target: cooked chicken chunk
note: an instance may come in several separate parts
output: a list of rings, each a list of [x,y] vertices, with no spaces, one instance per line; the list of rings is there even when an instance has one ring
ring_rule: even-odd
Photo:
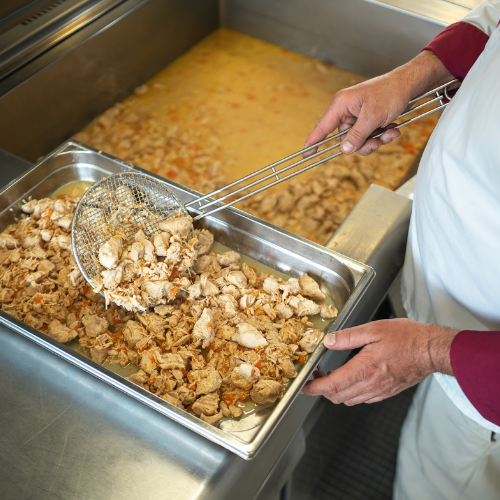
[[[288,301],[288,304],[294,311],[296,315],[300,317],[305,316],[312,316],[320,313],[321,307],[317,304],[311,300],[305,298],[300,295],[291,297]]]
[[[19,243],[17,239],[13,236],[9,234],[3,233],[1,234],[0,235],[0,248],[3,248],[12,249],[19,245]]]
[[[241,271],[232,271],[227,275],[226,279],[229,283],[238,287],[239,288],[246,288],[248,284],[247,278],[245,276]]]
[[[266,339],[259,330],[258,330],[253,326],[245,322],[238,325],[238,332],[233,336],[232,340],[236,341],[241,345],[250,348],[254,349],[258,347],[262,347],[267,345],[268,343]]]
[[[321,301],[325,299],[326,297],[321,291],[317,282],[306,274],[304,274],[299,278],[299,282],[301,290],[302,295],[310,298],[316,300]]]
[[[105,332],[108,328],[109,324],[107,320],[96,315],[90,315],[82,317],[82,322],[84,326],[87,337],[93,338]]]
[[[293,315],[293,310],[285,304],[281,303],[278,303],[274,308],[279,318],[288,319],[292,317]]]
[[[70,329],[66,326],[62,324],[59,320],[55,319],[49,323],[47,332],[50,337],[57,341],[62,343],[66,343],[75,338],[79,334],[75,331]]]
[[[121,238],[116,236],[111,238],[99,248],[99,260],[102,266],[108,269],[114,269],[118,264],[120,258],[122,254],[123,247]]]
[[[129,319],[123,331],[124,338],[130,346],[134,346],[145,337],[147,336],[146,330],[138,323]]]
[[[280,383],[273,380],[261,380],[254,385],[250,395],[253,401],[259,404],[274,403],[277,399],[283,395],[284,391],[284,386]]]
[[[240,389],[250,390],[254,383],[258,381],[260,377],[260,373],[259,369],[252,365],[247,363],[244,363],[234,368],[231,374],[231,381],[235,387],[242,388]]]
[[[222,379],[218,371],[211,367],[200,370],[192,370],[188,375],[189,380],[196,385],[195,391],[197,395],[208,394],[213,392],[220,388],[222,383]]]
[[[159,230],[167,232],[173,235],[177,235],[183,238],[188,238],[189,235],[193,227],[192,220],[190,217],[179,217],[177,218],[167,219],[159,223]]]
[[[238,265],[239,262],[241,258],[241,255],[237,252],[231,251],[229,251],[224,253],[217,256],[217,260],[221,266],[226,267],[234,265]]]
[[[197,321],[194,326],[192,334],[192,338],[198,346],[201,342],[203,348],[206,348],[213,344],[215,335],[214,326],[213,314],[211,309],[205,308],[201,316]]]
[[[203,412],[200,416],[201,420],[202,420],[214,426],[217,426],[223,416],[222,412],[220,412],[212,416],[206,416]]]
[[[300,293],[301,289],[298,280],[294,278],[290,278],[286,283],[282,283],[278,286],[283,292],[283,300],[284,300],[290,295],[295,295]]]
[[[214,235],[207,230],[203,230],[199,231],[194,231],[198,239],[198,244],[197,242],[196,248],[198,256],[202,256],[210,253],[214,240]]]
[[[338,310],[334,307],[332,305],[328,305],[324,304],[325,305],[321,305],[320,314],[322,318],[332,319],[338,316]]]
[[[196,415],[201,416],[202,414],[206,416],[210,416],[215,415],[218,411],[219,396],[215,393],[211,393],[200,397],[193,405],[193,411]]]
[[[323,333],[320,329],[316,328],[305,334],[302,338],[299,343],[301,350],[308,353],[312,353],[315,349],[323,337]]]
[[[268,293],[271,294],[275,291],[279,289],[279,284],[277,280],[272,277],[268,277],[264,280],[263,285],[263,290]]]

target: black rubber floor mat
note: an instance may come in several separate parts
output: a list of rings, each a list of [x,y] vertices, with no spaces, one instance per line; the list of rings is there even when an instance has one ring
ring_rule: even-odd
[[[289,490],[289,500],[391,500],[400,430],[415,391],[415,387],[385,401],[369,405],[363,404],[352,407],[341,405],[334,405],[324,398],[321,403],[323,412],[307,438],[307,451],[292,477]]]

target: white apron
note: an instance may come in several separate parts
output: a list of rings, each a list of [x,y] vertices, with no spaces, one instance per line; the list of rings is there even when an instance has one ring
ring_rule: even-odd
[[[433,323],[461,330],[500,330],[500,29],[495,29],[482,53],[468,74],[459,90],[441,117],[424,152],[417,176],[406,257],[402,278],[402,299],[409,318],[424,323]],[[484,419],[468,400],[454,377],[441,374],[434,374],[444,391],[465,415],[491,431],[500,432],[500,427]]]

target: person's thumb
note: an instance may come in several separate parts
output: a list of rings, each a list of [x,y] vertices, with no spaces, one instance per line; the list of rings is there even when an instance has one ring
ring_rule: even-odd
[[[331,350],[346,350],[358,348],[374,342],[378,342],[379,338],[372,329],[370,324],[366,324],[357,327],[345,329],[337,332],[326,335],[323,340],[325,347]]]
[[[342,152],[349,154],[355,152],[363,146],[367,139],[377,128],[381,126],[381,120],[372,114],[368,114],[362,110],[355,123],[346,135],[342,138],[341,147]]]

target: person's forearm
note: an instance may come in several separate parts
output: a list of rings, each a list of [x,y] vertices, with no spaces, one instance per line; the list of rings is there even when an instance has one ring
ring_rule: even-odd
[[[439,58],[432,52],[425,50],[409,62],[393,70],[393,75],[399,79],[402,86],[406,89],[409,100],[443,84],[453,79],[453,75],[449,72]]]

